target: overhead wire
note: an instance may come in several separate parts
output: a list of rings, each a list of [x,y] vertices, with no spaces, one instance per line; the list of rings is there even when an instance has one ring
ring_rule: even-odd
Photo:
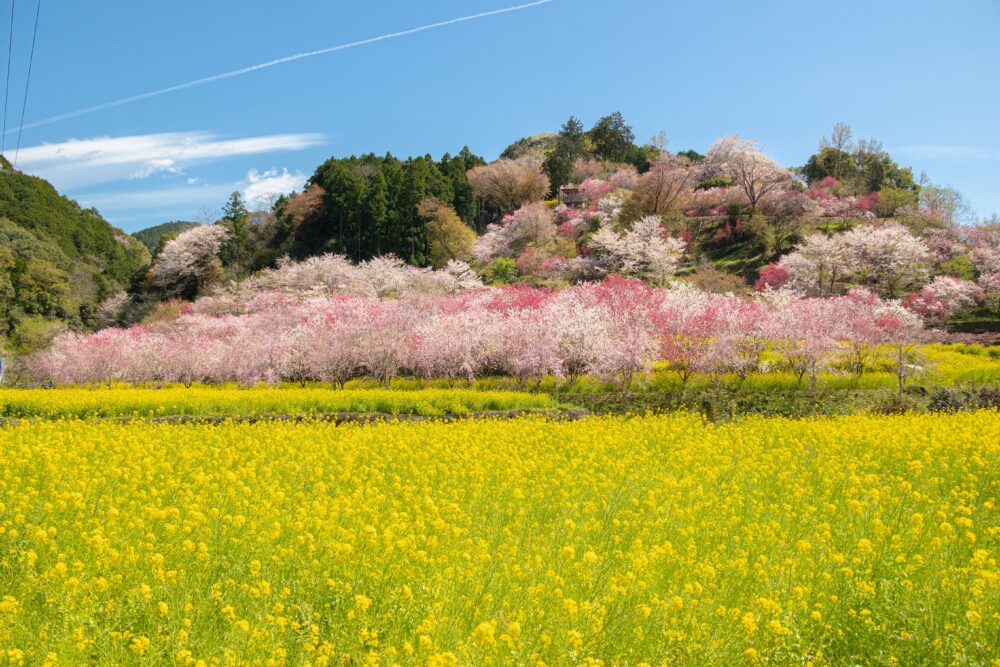
[[[528,9],[553,2],[553,0],[534,0],[525,3],[423,25],[335,46],[290,55],[234,70],[200,78],[160,89],[107,102],[45,118],[22,125],[26,129],[31,129],[151,98],[236,77],[291,62],[384,41],[457,24]]]
[[[39,21],[41,4],[42,0],[37,0],[36,13],[31,44],[24,94],[17,136],[17,141],[14,160],[12,164],[16,168],[20,147],[26,107],[28,96],[33,63],[33,58],[37,36]]]
[[[12,49],[14,29],[14,23],[16,0],[11,0],[11,12],[8,51],[5,88],[4,101],[3,124],[3,135],[0,139],[0,156],[2,156],[5,150],[6,124],[10,82],[10,75],[12,55]]]

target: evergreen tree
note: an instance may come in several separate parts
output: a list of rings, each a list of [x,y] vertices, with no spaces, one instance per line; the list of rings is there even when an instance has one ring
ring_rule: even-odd
[[[388,193],[385,177],[380,169],[376,168],[369,183],[365,197],[365,214],[368,233],[367,254],[373,256],[381,255],[383,251],[383,244],[388,235],[389,230]]]
[[[632,129],[625,121],[621,113],[616,111],[609,115],[602,117],[591,129],[588,134],[593,146],[593,150],[596,157],[602,160],[614,162],[627,162],[634,149],[634,133]]]
[[[572,175],[574,162],[586,154],[586,136],[581,122],[571,115],[568,120],[563,124],[557,140],[555,149],[547,157],[543,165],[550,181],[550,195],[555,196],[558,192],[560,187],[570,182]]]
[[[234,191],[223,208],[223,219],[232,221],[247,217],[249,213],[242,196],[239,191]]]
[[[219,258],[224,267],[228,268],[233,275],[238,276],[242,275],[252,260],[251,234],[248,220],[249,212],[240,193],[235,190],[223,208],[223,217],[221,223],[229,232],[227,239],[220,249]]]

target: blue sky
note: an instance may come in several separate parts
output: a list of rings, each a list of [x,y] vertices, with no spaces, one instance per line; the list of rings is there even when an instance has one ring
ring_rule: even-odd
[[[786,166],[801,165],[836,121],[849,122],[858,138],[878,137],[899,162],[963,192],[981,217],[1000,210],[1000,4],[994,0],[962,0],[952,3],[854,0],[825,3],[661,0],[552,0],[546,4],[326,54],[24,130],[18,167],[52,180],[58,188],[128,231],[219,209],[233,189],[263,202],[269,193],[299,186],[325,158],[363,152],[439,155],[466,146],[490,159],[518,137],[556,128],[572,113],[589,125],[609,111],[620,110],[642,140],[665,130],[671,150],[706,149],[715,138],[734,132],[759,140],[767,153]],[[513,0],[332,1],[176,0],[166,2],[44,0],[25,124],[305,51],[329,47],[516,4]],[[7,127],[17,128],[36,0],[17,3]],[[6,155],[13,160],[16,132],[5,136]]]

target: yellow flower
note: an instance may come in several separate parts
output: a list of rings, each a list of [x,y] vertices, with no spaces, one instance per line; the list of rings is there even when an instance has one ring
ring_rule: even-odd
[[[772,619],[765,625],[768,631],[776,635],[783,636],[789,634],[790,630],[777,619]]]
[[[129,647],[132,651],[140,655],[145,654],[149,649],[151,645],[151,642],[149,638],[145,636],[137,636],[132,639]]]
[[[496,644],[495,634],[497,627],[497,622],[494,620],[483,622],[476,626],[472,633],[472,640],[484,647],[490,647]]]

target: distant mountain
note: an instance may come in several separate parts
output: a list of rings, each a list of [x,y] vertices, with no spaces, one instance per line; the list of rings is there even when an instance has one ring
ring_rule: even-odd
[[[0,306],[0,347],[6,336],[8,348],[21,346],[18,340],[25,328],[36,329],[48,322],[61,322],[76,327],[89,327],[95,318],[98,305],[106,298],[130,286],[133,280],[149,262],[150,254],[139,241],[111,225],[94,209],[84,209],[76,202],[59,194],[47,180],[14,171],[7,160],[0,157]]]
[[[133,233],[132,236],[137,239],[147,248],[150,253],[154,252],[160,240],[164,235],[171,234],[179,234],[190,229],[197,227],[199,223],[184,221],[172,221],[159,224]]]

